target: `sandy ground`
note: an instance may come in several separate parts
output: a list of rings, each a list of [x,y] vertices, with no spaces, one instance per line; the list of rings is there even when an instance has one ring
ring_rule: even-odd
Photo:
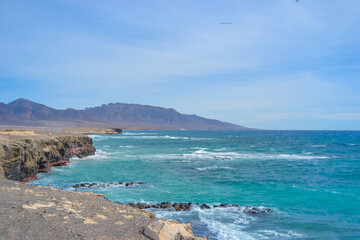
[[[59,190],[49,187],[29,186],[25,184],[1,178],[0,179],[0,240],[19,239],[37,239],[35,240],[46,239],[135,239],[133,240],[150,239],[142,233],[146,226],[155,221],[155,214],[137,210],[125,205],[114,203],[90,193],[72,192]]]

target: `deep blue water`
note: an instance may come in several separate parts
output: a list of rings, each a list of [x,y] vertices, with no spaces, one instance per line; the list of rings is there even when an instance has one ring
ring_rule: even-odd
[[[212,239],[360,239],[360,132],[354,131],[191,131],[127,131],[122,135],[92,135],[97,152],[95,156],[82,159],[72,159],[70,166],[53,168],[51,173],[39,174],[39,179],[32,184],[47,185],[72,190],[74,184],[85,182],[105,183],[123,181],[144,181],[146,185],[129,188],[121,187],[110,187],[102,189],[90,189],[95,192],[105,193],[108,199],[118,202],[140,202],[157,203],[166,201],[175,202],[194,202],[211,204],[226,203],[247,206],[272,208],[273,212],[257,215],[245,213],[239,208],[234,208],[202,210],[195,208],[190,212],[156,211],[158,217],[172,218],[192,224],[195,234],[208,236]]]

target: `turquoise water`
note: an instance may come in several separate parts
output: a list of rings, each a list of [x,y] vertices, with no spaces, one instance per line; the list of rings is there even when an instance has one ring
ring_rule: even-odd
[[[97,151],[96,155],[82,159],[73,159],[68,167],[55,167],[51,173],[39,174],[39,179],[31,184],[46,185],[71,190],[74,184],[85,182],[94,182],[103,183],[125,181],[143,181],[146,185],[126,188],[117,186],[100,189],[89,189],[94,192],[105,193],[108,199],[118,202],[138,202],[157,203],[166,201],[175,202],[194,202],[211,204],[226,203],[247,206],[272,208],[273,212],[259,215],[246,214],[238,208],[233,208],[202,210],[195,208],[189,212],[155,211],[158,217],[170,218],[192,223],[195,235],[205,235],[213,239],[360,239],[360,131],[251,131],[128,131],[121,135],[92,135]]]

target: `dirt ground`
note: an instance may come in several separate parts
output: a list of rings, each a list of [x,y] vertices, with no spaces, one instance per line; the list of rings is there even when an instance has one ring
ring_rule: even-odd
[[[101,197],[97,197],[91,193],[72,192],[59,190],[50,187],[30,186],[22,183],[0,178],[0,240],[19,239],[99,239],[132,239],[136,240],[149,239],[143,233],[145,227],[156,220],[154,214],[148,212],[136,210],[131,207],[109,201]]]

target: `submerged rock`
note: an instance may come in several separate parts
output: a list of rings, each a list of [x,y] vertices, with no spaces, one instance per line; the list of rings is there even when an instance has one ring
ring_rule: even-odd
[[[268,208],[262,208],[252,207],[246,206],[244,210],[244,212],[253,214],[257,214],[270,213],[272,212],[272,210]]]
[[[210,206],[206,204],[203,204],[199,207],[202,209],[210,209],[211,207]]]
[[[146,183],[142,182],[114,182],[105,184],[99,183],[82,183],[74,185],[73,188],[102,188],[114,186],[122,186],[129,187],[139,185],[143,185]]]
[[[215,160],[232,160],[232,158],[228,157],[214,157]]]

